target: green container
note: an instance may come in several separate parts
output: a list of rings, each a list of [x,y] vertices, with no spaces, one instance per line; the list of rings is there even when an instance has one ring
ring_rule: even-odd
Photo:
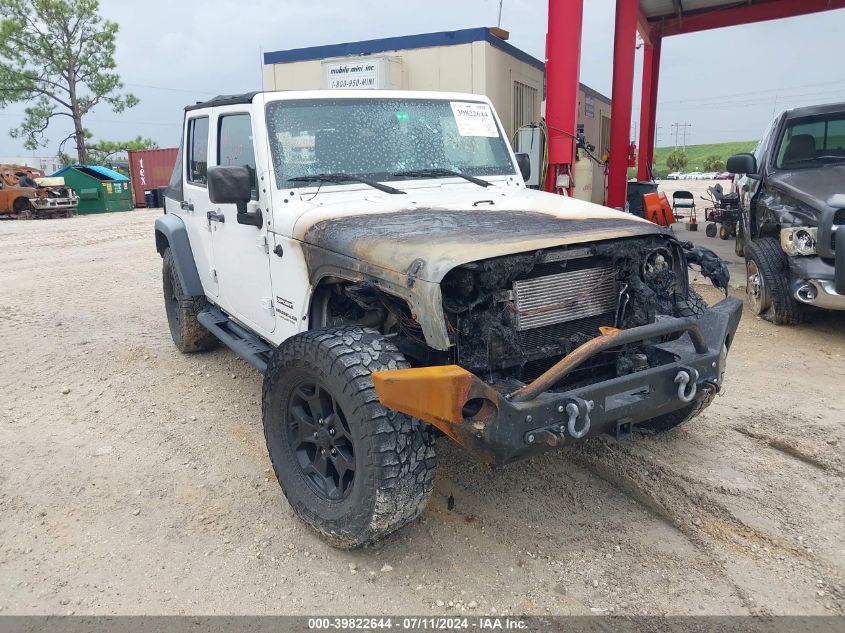
[[[129,178],[115,171],[102,166],[88,165],[77,165],[65,167],[51,175],[64,177],[66,185],[74,189],[79,197],[77,214],[89,214],[132,210],[134,207]]]

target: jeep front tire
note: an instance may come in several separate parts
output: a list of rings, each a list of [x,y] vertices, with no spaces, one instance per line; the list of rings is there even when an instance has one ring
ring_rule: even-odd
[[[379,539],[413,520],[422,512],[432,492],[436,463],[433,429],[426,423],[381,406],[375,393],[371,372],[403,368],[410,366],[396,347],[376,331],[359,327],[341,327],[306,332],[286,340],[274,352],[264,377],[262,410],[265,436],[273,468],[283,491],[296,514],[337,548],[351,549]]]

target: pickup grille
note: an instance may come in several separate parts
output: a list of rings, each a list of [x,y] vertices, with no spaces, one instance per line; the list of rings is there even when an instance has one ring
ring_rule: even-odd
[[[589,317],[615,311],[617,303],[617,288],[613,270],[607,267],[597,267],[560,273],[513,282],[513,294],[516,311],[516,329],[521,332],[550,325]]]

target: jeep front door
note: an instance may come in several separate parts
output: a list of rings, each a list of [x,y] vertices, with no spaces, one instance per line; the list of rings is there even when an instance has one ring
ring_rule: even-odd
[[[232,204],[211,205],[207,218],[212,230],[214,264],[220,288],[219,305],[231,315],[259,333],[269,334],[276,327],[273,309],[266,220],[260,227],[238,223],[236,205]],[[268,195],[256,186],[256,163],[251,116],[235,106],[215,108],[213,137],[215,151],[214,162],[220,166],[242,166],[248,168],[252,180],[253,196],[246,208],[252,214],[270,206],[268,201],[262,205],[262,197]]]
[[[207,171],[209,152],[209,116],[206,112],[187,117],[185,128],[183,177],[184,175],[183,198],[174,211],[182,218],[188,234],[193,257],[205,293],[215,301],[219,291],[216,273],[214,269],[212,249],[212,234],[205,215],[210,206],[207,185]]]

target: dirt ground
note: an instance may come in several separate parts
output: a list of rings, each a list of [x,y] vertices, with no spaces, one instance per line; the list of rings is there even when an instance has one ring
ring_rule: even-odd
[[[338,552],[325,544],[296,520],[271,473],[260,423],[260,375],[227,350],[184,356],[173,348],[166,323],[152,226],[157,210],[62,220],[0,223],[0,607],[3,614],[434,614],[438,613],[827,614],[845,612],[845,508],[843,443],[845,364],[845,315],[821,315],[799,328],[777,328],[746,313],[732,350],[726,391],[702,417],[666,436],[623,441],[595,440],[495,471],[468,460],[460,449],[441,439],[435,494],[422,518],[377,546],[353,552]]]

